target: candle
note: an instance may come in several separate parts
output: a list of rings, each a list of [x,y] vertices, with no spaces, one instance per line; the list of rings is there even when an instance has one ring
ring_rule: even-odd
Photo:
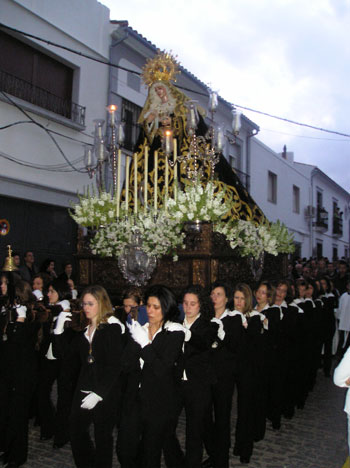
[[[157,187],[158,181],[158,153],[156,150],[154,153],[154,210],[157,211],[157,191],[158,185]]]
[[[218,104],[218,99],[217,92],[212,92],[210,93],[209,102],[209,109],[211,112],[215,112],[217,108]]]
[[[98,137],[100,139],[102,139],[102,126],[100,125],[99,124],[97,129]]]
[[[117,139],[118,144],[120,145],[124,142],[125,136],[123,125],[121,122],[118,126]]]
[[[117,106],[112,104],[106,108],[108,109],[108,110],[110,114],[110,125],[113,126],[115,125],[115,111],[117,110]]]
[[[136,216],[137,212],[137,174],[137,153],[135,153],[134,156],[134,213]]]
[[[169,164],[168,157],[169,156],[165,155],[165,211],[167,212],[168,191],[169,173]]]
[[[169,155],[171,151],[171,133],[173,133],[169,130],[166,130],[165,135],[165,151],[167,155]]]
[[[173,146],[174,164],[174,196],[175,202],[177,199],[177,141],[174,137],[173,142]]]
[[[99,146],[99,158],[100,162],[103,162],[104,160],[104,147],[103,140],[101,140]]]
[[[145,148],[144,161],[144,211],[145,215],[147,211],[148,188],[148,153],[149,149],[147,145]]]
[[[121,151],[119,148],[118,153],[118,158],[117,165],[118,163],[117,170],[117,191],[116,195],[117,211],[117,218],[119,218],[120,214],[120,185],[121,167]]]
[[[190,119],[191,125],[194,129],[196,126],[196,120],[195,111],[193,106],[191,106],[190,113]]]
[[[219,127],[217,131],[217,148],[220,152],[223,148],[224,142],[224,135],[223,128],[221,127]]]
[[[126,159],[126,164],[125,171],[126,169],[125,182],[125,203],[126,213],[128,212],[129,196],[129,160],[130,158],[127,154]]]

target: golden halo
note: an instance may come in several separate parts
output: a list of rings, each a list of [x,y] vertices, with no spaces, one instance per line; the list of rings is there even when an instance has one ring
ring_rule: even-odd
[[[160,81],[167,82],[171,80],[176,82],[175,76],[180,73],[178,64],[175,57],[170,53],[164,51],[160,51],[152,59],[148,59],[145,65],[142,69],[142,78],[145,84],[151,86],[155,82]]]

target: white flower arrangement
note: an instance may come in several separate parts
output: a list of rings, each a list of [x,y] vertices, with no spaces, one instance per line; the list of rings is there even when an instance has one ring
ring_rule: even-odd
[[[109,192],[102,192],[97,195],[93,192],[91,195],[89,189],[86,195],[79,196],[79,203],[72,205],[72,211],[70,213],[71,217],[80,225],[85,227],[98,228],[102,225],[106,225],[112,223],[116,218],[116,202]]]
[[[230,209],[230,205],[228,201],[225,201],[225,191],[214,192],[216,188],[214,183],[209,182],[204,186],[198,181],[194,184],[188,184],[183,191],[178,191],[177,199],[172,198],[168,200],[167,205],[169,215],[179,223],[190,222],[196,220],[210,222],[214,222],[222,218]]]
[[[288,231],[285,225],[281,224],[280,222],[256,226],[252,221],[238,220],[233,220],[225,223],[221,222],[214,224],[214,231],[218,232],[224,235],[228,241],[232,249],[239,248],[241,256],[251,256],[258,259],[264,251],[275,256],[279,253],[291,253],[294,251],[293,236]]]
[[[99,229],[90,244],[93,254],[105,257],[117,257],[124,251],[125,247],[131,243],[135,232],[139,231],[142,241],[143,251],[158,258],[171,253],[175,262],[178,258],[174,250],[180,247],[184,247],[184,239],[185,235],[182,231],[182,226],[175,220],[171,218],[163,211],[158,211],[156,217],[153,212],[141,213],[134,217],[123,217],[119,221],[115,221],[107,226]]]
[[[86,227],[90,227],[97,230],[95,236],[90,242],[92,253],[104,257],[118,257],[132,241],[135,232],[139,230],[144,251],[158,258],[167,254],[172,254],[175,262],[177,259],[176,250],[184,246],[184,237],[183,226],[184,222],[198,221],[213,222],[213,230],[224,235],[228,241],[232,250],[238,248],[241,255],[259,258],[264,251],[273,255],[280,253],[290,253],[294,251],[293,237],[288,231],[285,225],[279,222],[256,226],[252,221],[238,220],[233,220],[226,222],[221,221],[230,209],[230,200],[225,200],[226,195],[224,191],[215,192],[216,188],[214,183],[210,182],[203,186],[198,182],[192,185],[187,185],[184,191],[179,191],[176,199],[168,199],[166,208],[155,213],[153,211],[141,212],[135,216],[131,215],[125,211],[125,203],[120,208],[121,219],[116,220],[116,200],[107,192],[102,192],[97,195],[88,191],[86,195],[79,197],[80,202],[72,206],[71,216],[79,224]]]

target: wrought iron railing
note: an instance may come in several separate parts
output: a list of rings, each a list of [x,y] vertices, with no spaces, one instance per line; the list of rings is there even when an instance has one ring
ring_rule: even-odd
[[[248,192],[249,192],[250,188],[250,176],[247,174],[235,168],[234,169],[234,170],[238,176],[241,182]]]
[[[80,125],[85,126],[85,107],[79,105],[69,100],[64,99],[55,95],[24,80],[0,70],[0,90],[28,102],[67,118]]]
[[[317,211],[316,220],[315,224],[317,228],[319,228],[325,231],[328,230],[328,213],[324,208],[318,207],[317,206]]]
[[[337,236],[342,236],[343,234],[343,222],[342,215],[334,215],[333,218],[333,234]]]

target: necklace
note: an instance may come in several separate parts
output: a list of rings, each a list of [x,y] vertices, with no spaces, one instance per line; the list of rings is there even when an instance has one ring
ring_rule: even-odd
[[[89,350],[87,358],[87,363],[89,364],[93,364],[95,361],[95,359],[92,353],[92,341],[95,329],[95,327],[90,325],[88,329],[88,330]]]

